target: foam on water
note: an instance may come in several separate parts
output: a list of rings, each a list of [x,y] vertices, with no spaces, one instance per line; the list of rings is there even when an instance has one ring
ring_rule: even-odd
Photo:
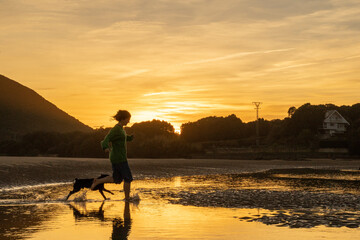
[[[83,202],[87,200],[86,196],[87,194],[87,190],[84,190],[80,195],[75,197],[73,200],[75,202]]]
[[[19,191],[29,189],[34,189],[39,188],[59,186],[72,184],[72,182],[59,182],[57,183],[46,183],[42,184],[28,185],[14,186],[10,187],[0,188],[0,193],[2,193],[12,191]]]

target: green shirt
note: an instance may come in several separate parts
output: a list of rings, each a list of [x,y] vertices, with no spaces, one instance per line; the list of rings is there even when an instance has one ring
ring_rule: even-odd
[[[126,133],[122,126],[121,126],[117,124],[111,129],[105,138],[101,143],[102,150],[109,149],[110,152],[109,157],[111,162],[114,163],[126,162],[127,160],[127,151],[126,142],[132,140],[133,136],[126,135]]]

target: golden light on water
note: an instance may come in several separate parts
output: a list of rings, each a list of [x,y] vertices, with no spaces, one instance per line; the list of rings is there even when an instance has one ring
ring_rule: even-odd
[[[54,240],[93,239],[126,239],[124,234],[128,234],[128,239],[237,239],[240,235],[242,239],[247,240],[264,238],[272,240],[298,240],[306,238],[315,239],[319,238],[330,239],[356,239],[358,232],[353,230],[319,227],[315,229],[299,229],[281,228],[274,226],[268,226],[261,223],[241,221],[237,218],[243,216],[254,216],[271,212],[259,209],[247,209],[199,208],[188,206],[172,205],[150,202],[141,203],[137,206],[132,204],[129,207],[131,220],[129,229],[124,228],[124,202],[106,202],[104,205],[104,220],[98,219],[94,216],[85,214],[100,209],[101,202],[85,203],[83,207],[84,217],[76,219],[71,211],[65,206],[55,212],[51,219],[42,225],[41,229],[32,233],[27,233],[26,238],[32,240],[46,240],[50,238]],[[119,220],[122,225],[118,225],[118,230],[113,225],[115,220]]]
[[[174,187],[181,187],[182,185],[182,178],[179,176],[178,176],[174,178]]]

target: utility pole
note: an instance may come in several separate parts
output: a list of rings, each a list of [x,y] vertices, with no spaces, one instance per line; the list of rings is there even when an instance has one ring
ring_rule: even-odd
[[[263,104],[260,102],[253,102],[254,106],[255,104],[256,114],[256,144],[258,148],[260,144],[259,129],[259,117],[258,113],[260,108],[260,104]]]

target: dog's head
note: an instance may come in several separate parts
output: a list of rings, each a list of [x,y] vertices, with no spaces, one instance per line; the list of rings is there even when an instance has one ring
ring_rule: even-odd
[[[75,178],[73,182],[73,184],[74,188],[79,187],[83,186],[82,185],[81,181],[80,180],[82,179]]]

